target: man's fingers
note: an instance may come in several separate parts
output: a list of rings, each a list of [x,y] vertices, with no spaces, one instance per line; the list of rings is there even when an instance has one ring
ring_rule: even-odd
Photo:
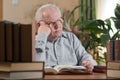
[[[86,67],[88,72],[92,72],[93,68],[93,65],[91,61],[84,61],[83,60],[82,65]]]
[[[44,21],[40,21],[40,25],[45,25],[45,22]]]
[[[87,61],[83,61],[82,64],[82,66],[86,66]]]

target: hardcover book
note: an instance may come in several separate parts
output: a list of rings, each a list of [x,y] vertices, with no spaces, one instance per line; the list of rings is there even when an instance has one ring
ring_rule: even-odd
[[[107,62],[107,77],[109,77],[120,78],[120,61],[111,61]]]
[[[15,62],[19,62],[20,60],[20,53],[21,55],[20,50],[20,24],[15,24],[13,27],[13,61]]]
[[[120,61],[111,61],[107,62],[107,69],[113,69],[120,70]]]
[[[5,61],[5,31],[4,22],[0,22],[0,61]]]
[[[119,61],[120,59],[120,53],[119,55],[120,49],[120,40],[111,40],[109,41],[108,41],[106,45],[107,49],[107,52],[106,57],[107,61]]]
[[[15,63],[7,62],[0,62],[0,79],[42,79],[44,76],[44,62],[13,62]]]
[[[35,32],[34,28],[36,28],[30,24],[23,24],[17,23],[19,24],[14,24],[13,22],[5,21],[1,21],[0,24],[0,38],[1,36],[0,41],[0,61],[17,62],[31,62],[35,60],[35,55],[34,57],[35,51]]]
[[[116,70],[111,69],[107,70],[107,77],[120,78],[120,70]]]
[[[7,80],[5,79],[10,80],[12,79],[13,80],[23,79],[21,80],[27,79],[31,80],[32,79],[43,79],[43,72],[38,70],[36,71],[21,71],[17,72],[19,71],[9,72],[0,72],[0,79],[4,79]]]
[[[115,61],[120,61],[120,40],[114,40],[114,51]]]
[[[35,46],[34,48],[35,43],[34,45],[35,42],[34,35],[35,37],[34,28],[31,24],[21,24],[20,31],[20,53],[21,53],[20,57],[20,61],[24,62],[29,61],[27,62],[32,61],[34,61],[35,57],[34,58],[35,50]]]
[[[5,35],[6,33],[5,38],[5,42],[6,40],[5,44],[6,52],[5,51],[6,55],[6,61],[13,61],[13,53],[12,55],[13,51],[13,23],[9,22],[11,23],[5,23],[5,27],[4,25],[5,29]]]

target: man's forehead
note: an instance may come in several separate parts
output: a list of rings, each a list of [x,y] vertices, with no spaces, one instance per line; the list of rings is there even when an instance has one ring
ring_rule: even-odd
[[[60,17],[60,16],[58,12],[54,12],[50,11],[52,12],[44,12],[43,15],[43,20],[47,22],[53,22],[59,19]]]

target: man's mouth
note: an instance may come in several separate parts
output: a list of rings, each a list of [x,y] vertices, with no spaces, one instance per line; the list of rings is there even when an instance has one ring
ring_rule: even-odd
[[[59,32],[61,30],[55,30],[55,32]]]
[[[55,30],[55,32],[58,32],[62,30],[60,30]]]

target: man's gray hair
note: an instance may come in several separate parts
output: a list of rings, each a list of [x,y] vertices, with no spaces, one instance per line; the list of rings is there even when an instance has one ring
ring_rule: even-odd
[[[62,17],[61,11],[60,8],[53,4],[47,4],[43,5],[39,8],[37,10],[35,14],[35,21],[38,22],[42,20],[43,10],[46,9],[56,9],[61,17]]]

